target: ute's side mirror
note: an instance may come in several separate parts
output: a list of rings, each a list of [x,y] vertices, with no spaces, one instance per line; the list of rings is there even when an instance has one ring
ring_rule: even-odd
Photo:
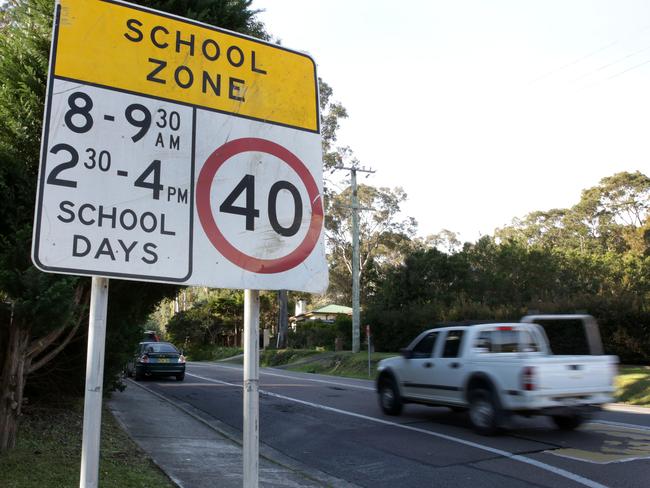
[[[404,358],[409,359],[413,358],[413,350],[406,348],[402,348],[401,350],[400,348],[400,353]]]

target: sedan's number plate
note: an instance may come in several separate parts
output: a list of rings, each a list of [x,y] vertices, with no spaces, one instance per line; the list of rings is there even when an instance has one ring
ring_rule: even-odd
[[[160,363],[168,363],[171,361],[167,358],[159,358],[158,361]]]

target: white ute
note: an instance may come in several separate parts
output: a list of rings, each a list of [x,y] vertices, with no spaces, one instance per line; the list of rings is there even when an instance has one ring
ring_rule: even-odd
[[[534,415],[549,415],[560,429],[569,430],[577,427],[603,404],[612,401],[613,385],[618,366],[618,357],[603,355],[599,332],[593,316],[526,316],[521,323],[503,323],[437,328],[423,332],[405,349],[401,350],[401,356],[382,360],[378,366],[377,388],[381,409],[388,415],[400,415],[404,403],[417,403],[448,406],[454,410],[468,410],[470,422],[479,433],[491,435],[501,430],[511,414]],[[536,323],[547,319],[559,320],[569,319],[582,321],[591,355],[553,355],[544,328]]]

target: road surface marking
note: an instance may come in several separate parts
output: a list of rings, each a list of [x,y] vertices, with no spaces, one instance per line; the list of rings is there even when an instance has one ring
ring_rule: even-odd
[[[625,423],[612,421],[608,421],[599,419],[595,419],[592,421],[588,422],[588,424],[601,424],[614,426],[626,428],[630,429],[645,430],[650,431],[650,426],[646,426],[642,425]]]
[[[599,483],[576,474],[554,466],[529,458],[506,451],[452,436],[390,421],[343,410],[302,400],[259,389],[260,394],[293,402],[319,409],[353,417],[377,423],[412,431],[458,443],[537,467],[591,488],[607,488],[606,486]],[[205,377],[199,375],[186,373],[191,376],[210,382],[234,386],[243,387],[237,384]]]
[[[606,464],[626,462],[650,458],[650,429],[644,428],[637,428],[619,425],[615,423],[595,421],[586,425],[585,429],[600,434],[602,438],[599,444],[591,448],[568,448],[552,450],[547,452],[554,455],[590,463],[595,464]]]
[[[346,383],[334,381],[308,378],[304,378],[296,376],[277,373],[272,373],[264,370],[260,370],[260,374],[273,376],[296,380],[308,382],[314,382],[334,385],[371,391],[375,391],[374,387]],[[199,366],[207,367],[211,366],[231,370],[242,371],[242,368],[211,363],[201,365]],[[194,363],[191,366],[200,365]]]
[[[615,403],[604,405],[604,409],[609,411],[620,412],[635,413],[645,415],[650,415],[650,408],[646,407],[625,404]]]

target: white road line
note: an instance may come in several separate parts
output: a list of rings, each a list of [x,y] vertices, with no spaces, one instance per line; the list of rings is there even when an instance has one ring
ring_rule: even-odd
[[[594,425],[600,424],[630,429],[650,431],[650,427],[641,425],[625,423],[612,421],[608,421],[599,419],[593,419],[587,423]]]
[[[375,387],[371,387],[354,384],[340,382],[328,380],[324,380],[312,378],[307,378],[291,375],[285,375],[278,373],[274,373],[263,370],[259,370],[261,375],[267,375],[308,382],[313,382],[336,385],[370,391],[375,391]],[[213,367],[241,371],[241,368],[210,363],[211,364],[205,364],[199,365],[204,367]],[[192,364],[192,366],[198,365],[199,364]]]
[[[448,435],[394,422],[368,416],[302,400],[259,389],[259,393],[264,395],[281,399],[301,404],[315,408],[361,419],[381,424],[412,431],[458,443],[537,467],[591,488],[607,488],[607,486],[557,467],[523,456],[506,451]],[[223,381],[205,377],[199,375],[186,373],[191,376],[210,382],[238,387],[242,389],[242,385]]]
[[[618,412],[632,413],[646,415],[650,415],[650,408],[641,406],[632,405],[617,403],[612,403],[604,406],[604,409],[609,411]]]

